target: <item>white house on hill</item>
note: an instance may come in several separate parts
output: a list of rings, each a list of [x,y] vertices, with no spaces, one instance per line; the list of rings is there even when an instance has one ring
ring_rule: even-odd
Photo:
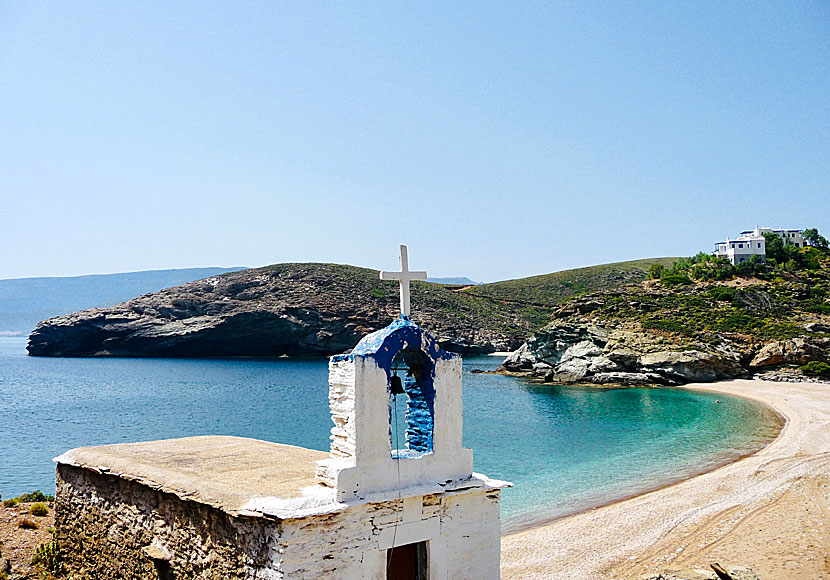
[[[807,243],[802,234],[802,230],[796,229],[775,229],[757,226],[754,230],[743,231],[737,238],[715,243],[714,255],[728,259],[733,266],[748,261],[754,256],[758,256],[762,259],[766,258],[765,233],[774,234],[783,239],[784,243],[793,245],[797,247],[805,247]]]

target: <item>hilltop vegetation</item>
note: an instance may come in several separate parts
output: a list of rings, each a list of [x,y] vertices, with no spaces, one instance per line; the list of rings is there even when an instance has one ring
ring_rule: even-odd
[[[489,298],[495,300],[545,308],[553,308],[572,296],[615,288],[625,284],[645,280],[653,263],[663,267],[671,266],[678,258],[653,258],[640,260],[614,263],[568,270],[547,274],[480,285],[467,290],[468,294]]]

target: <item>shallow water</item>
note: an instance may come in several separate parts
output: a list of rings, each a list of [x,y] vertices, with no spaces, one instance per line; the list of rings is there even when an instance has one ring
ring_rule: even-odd
[[[491,477],[513,481],[516,487],[503,491],[502,516],[508,528],[571,513],[645,491],[726,462],[761,446],[775,431],[777,417],[762,405],[739,398],[667,388],[607,389],[539,386],[505,376],[470,373],[474,369],[494,370],[502,360],[495,357],[477,357],[464,360],[464,443],[475,450],[475,470]],[[54,492],[54,465],[50,459],[73,447],[207,434],[237,435],[324,450],[328,449],[327,359],[70,359],[27,357],[24,338],[0,337],[0,494],[7,498],[37,488]]]

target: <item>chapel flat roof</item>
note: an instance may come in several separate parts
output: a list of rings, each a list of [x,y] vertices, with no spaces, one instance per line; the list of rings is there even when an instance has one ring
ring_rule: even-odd
[[[138,482],[161,491],[174,494],[184,499],[207,504],[232,514],[252,514],[246,506],[253,498],[271,498],[279,500],[289,500],[302,497],[304,488],[311,486],[323,486],[315,476],[317,461],[328,458],[328,453],[287,445],[230,436],[197,436],[178,439],[75,448],[54,459],[59,463],[84,468]]]

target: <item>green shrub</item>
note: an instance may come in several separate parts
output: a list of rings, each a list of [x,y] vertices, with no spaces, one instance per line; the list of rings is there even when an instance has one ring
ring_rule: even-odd
[[[374,298],[384,298],[387,296],[386,292],[382,289],[376,288],[372,288],[370,291],[370,295]]]
[[[48,507],[42,502],[37,502],[30,507],[30,511],[31,515],[38,517],[43,517],[48,515],[49,511]]]
[[[661,279],[661,283],[668,286],[687,285],[692,284],[692,280],[688,276],[680,274],[670,274],[664,275]]]
[[[733,312],[724,317],[717,326],[718,326],[720,330],[732,332],[749,332],[758,327],[760,323],[756,318],[737,312]]]
[[[701,252],[695,256],[690,258],[682,258],[674,262],[670,269],[663,271],[662,278],[672,275],[680,275],[706,281],[720,281],[734,278],[735,269],[726,259],[716,257],[712,255]]]
[[[650,279],[659,279],[662,277],[664,270],[664,266],[659,263],[652,263],[649,268],[649,275]]]
[[[821,314],[830,314],[830,304],[828,303],[813,299],[808,301],[803,304],[802,309],[807,312]]]
[[[691,330],[682,324],[673,320],[654,319],[643,321],[642,326],[645,329],[656,330],[666,332],[670,332],[678,334],[689,335],[691,334]]]
[[[25,529],[38,529],[39,525],[35,522],[27,518],[23,518],[18,524],[18,528]]]
[[[15,498],[21,503],[26,503],[41,502],[52,501],[54,498],[50,496],[47,496],[40,491],[41,490],[37,490],[30,493],[24,494]]]
[[[791,323],[771,320],[765,320],[758,332],[763,337],[775,340],[781,340],[797,337],[803,335],[803,327],[797,326]]]
[[[830,376],[830,364],[818,361],[811,361],[799,367],[799,369],[806,374],[816,376]]]
[[[15,507],[19,502],[17,498],[9,498],[11,499],[3,500],[3,506],[8,508]]]
[[[46,543],[41,544],[37,549],[31,563],[36,566],[38,565],[53,575],[58,576],[65,572],[61,555],[56,541]]]
[[[721,301],[730,302],[734,297],[736,293],[735,289],[731,287],[725,286],[714,286],[709,288],[707,292],[710,296],[716,300]]]

